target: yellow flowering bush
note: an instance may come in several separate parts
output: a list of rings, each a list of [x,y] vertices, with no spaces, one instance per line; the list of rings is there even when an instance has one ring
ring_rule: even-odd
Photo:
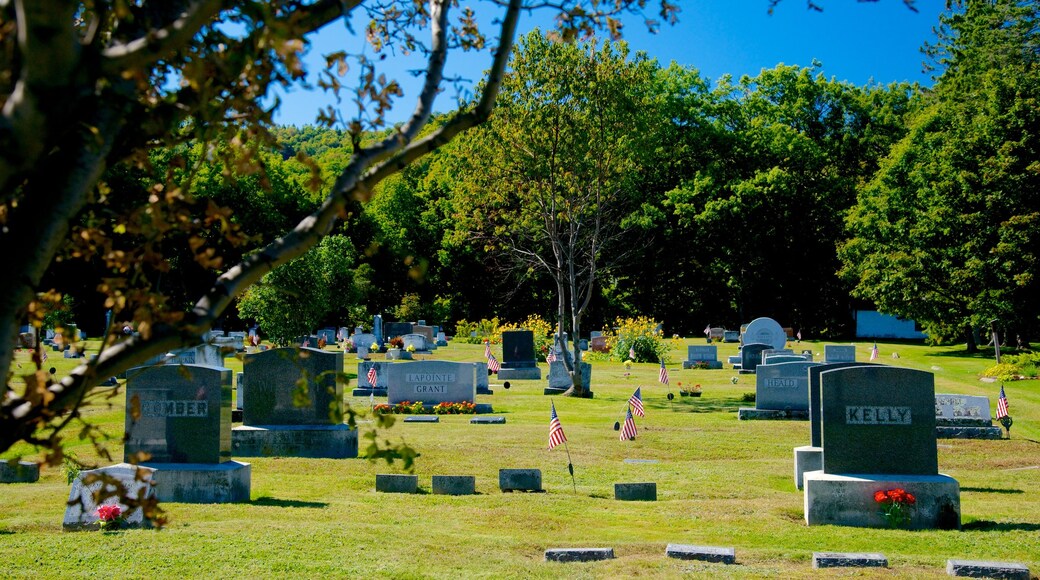
[[[660,330],[658,322],[648,317],[638,317],[634,318],[618,318],[613,325],[616,329],[604,331],[607,346],[613,357],[620,361],[630,358],[630,354],[634,354],[633,360],[644,363],[648,362],[653,363],[660,362],[668,350],[668,346]]]
[[[461,320],[456,323],[456,327],[455,340],[470,344],[482,344],[485,340],[489,340],[494,344],[499,343],[501,338],[500,331],[500,320],[496,317],[489,320],[485,318],[479,321],[471,322],[465,320]]]

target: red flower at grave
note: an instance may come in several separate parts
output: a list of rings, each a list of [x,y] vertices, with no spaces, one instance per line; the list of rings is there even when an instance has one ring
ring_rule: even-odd
[[[117,505],[102,505],[97,508],[97,513],[100,520],[108,522],[110,521],[114,521],[121,516],[121,508]]]
[[[878,490],[880,491],[875,492],[874,497],[875,502],[881,503],[887,499],[887,494],[883,491]]]

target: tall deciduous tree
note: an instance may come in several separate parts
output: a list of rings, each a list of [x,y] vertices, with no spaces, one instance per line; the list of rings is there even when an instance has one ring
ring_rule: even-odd
[[[1024,332],[1035,331],[1040,308],[1040,145],[1040,38],[1037,3],[996,0],[957,2],[941,18],[937,44],[927,47],[940,74],[923,110],[912,119],[909,133],[892,151],[869,186],[860,191],[858,203],[848,216],[849,239],[841,248],[844,275],[856,283],[855,294],[874,302],[881,310],[919,321],[936,341],[963,335],[971,352],[976,348],[973,330],[997,319]]]
[[[466,212],[466,224],[490,243],[509,252],[522,267],[546,272],[556,286],[558,333],[568,332],[574,343],[573,395],[585,396],[588,386],[581,383],[581,350],[577,347],[583,319],[604,266],[616,259],[622,219],[632,207],[641,160],[650,146],[650,126],[659,101],[655,83],[656,64],[640,54],[630,58],[626,44],[566,44],[549,40],[536,31],[527,35],[514,53],[511,72],[504,81],[498,108],[489,123],[474,134],[469,186],[459,190],[459,210],[477,205],[478,212]]]

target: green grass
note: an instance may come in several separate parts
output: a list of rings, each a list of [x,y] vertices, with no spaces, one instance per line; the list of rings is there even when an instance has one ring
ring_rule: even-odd
[[[135,530],[110,533],[63,533],[61,521],[69,489],[57,469],[46,468],[39,483],[0,485],[0,576],[260,577],[317,576],[382,578],[733,577],[817,578],[843,576],[944,577],[947,558],[1021,562],[1040,572],[1040,384],[1033,380],[1005,384],[1015,422],[1010,441],[939,440],[939,470],[960,480],[963,530],[914,532],[804,525],[801,494],[792,485],[792,448],[809,442],[807,422],[739,422],[736,416],[742,394],[754,391],[754,376],[742,376],[732,385],[733,371],[682,370],[671,364],[671,389],[657,383],[658,365],[638,364],[627,379],[621,363],[593,362],[594,400],[555,399],[575,467],[577,492],[573,491],[563,446],[547,452],[549,401],[540,393],[545,381],[513,381],[513,388],[480,398],[508,420],[506,425],[469,425],[467,416],[443,416],[440,424],[396,424],[380,436],[406,441],[421,453],[415,469],[422,493],[413,496],[374,492],[375,473],[397,472],[385,464],[363,460],[247,459],[252,465],[252,501],[247,504],[198,505],[166,504],[171,523],[161,531]],[[999,384],[981,383],[976,375],[992,364],[992,357],[965,355],[962,349],[879,343],[883,363],[934,371],[937,391],[988,396],[994,410]],[[882,552],[890,559],[889,571],[811,570],[812,551]],[[689,563],[664,557],[668,542],[735,547],[738,566]],[[546,494],[502,494],[496,486],[499,468],[541,468]],[[544,563],[543,552],[549,547],[613,546],[617,560],[586,564]],[[642,386],[647,412],[634,442],[619,442],[613,426],[635,386]],[[429,494],[431,476],[436,474],[476,475],[477,496],[449,497]],[[110,407],[91,408],[89,415],[117,437],[111,445],[114,457],[121,458],[122,396]],[[657,503],[613,501],[614,482],[657,482]],[[454,344],[436,351],[439,359],[481,361],[482,346]],[[700,399],[678,397],[677,382],[702,384],[704,395]],[[84,459],[93,456],[90,444],[70,439],[66,448]],[[822,353],[822,343],[803,342],[792,347]],[[685,343],[676,343],[670,360],[685,359]],[[857,358],[866,361],[871,344],[857,343]],[[50,359],[61,375],[74,361]],[[720,344],[720,359],[736,352],[736,345]],[[347,398],[354,407],[367,408],[368,399]],[[655,459],[657,463],[625,464],[624,459]],[[4,454],[32,453],[23,447]]]

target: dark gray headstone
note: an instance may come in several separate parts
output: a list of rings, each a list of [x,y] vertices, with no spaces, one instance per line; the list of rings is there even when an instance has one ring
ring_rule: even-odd
[[[381,315],[373,315],[373,322],[372,333],[380,344],[386,342],[383,327],[383,321]]]
[[[503,355],[502,366],[506,368],[523,368],[536,366],[533,332],[528,330],[519,330],[517,331],[503,331],[502,336],[502,351]]]
[[[640,483],[615,483],[615,499],[622,501],[657,501],[657,490],[655,482],[642,482]]]
[[[128,462],[140,451],[151,455],[150,463],[220,463],[231,459],[231,369],[189,365],[174,365],[132,369],[126,384],[127,408],[138,406],[141,416],[135,421],[129,411],[126,417],[127,440],[123,451]]]
[[[499,482],[500,488],[503,492],[520,491],[542,491],[542,482],[541,471],[538,469],[499,469]]]
[[[325,351],[308,348],[281,348],[245,355],[244,373],[248,388],[248,395],[243,408],[244,424],[250,426],[275,425],[324,425],[340,423],[330,413],[334,405],[340,405],[343,397],[343,386],[336,375],[343,372],[343,353],[339,351]],[[301,379],[307,382],[307,405],[298,406],[298,383]]]
[[[392,338],[406,335],[412,333],[412,324],[407,322],[386,322],[384,325],[384,342],[385,342]]]
[[[386,372],[388,376],[388,403],[392,405],[404,401],[420,401],[428,405],[434,405],[443,402],[475,402],[476,392],[475,366],[471,363],[460,363],[444,361],[421,361],[388,365]]]
[[[727,343],[732,343],[739,342],[740,338],[740,331],[734,331],[726,330],[723,334],[723,341]]]
[[[757,367],[761,362],[761,355],[762,351],[774,348],[770,345],[761,343],[743,344],[740,350],[741,362],[741,372],[754,372]]]
[[[755,407],[759,409],[808,411],[809,407],[808,369],[820,364],[803,360],[799,362],[784,362],[776,364],[759,365],[756,370],[756,396]]]
[[[4,459],[0,459],[0,483],[32,483],[38,481],[40,476],[39,464],[35,462],[21,461],[16,461],[13,464]]]
[[[821,372],[823,471],[828,474],[895,474],[938,475],[934,401],[934,375],[924,371],[876,365],[868,367],[853,367]]]
[[[822,444],[822,418],[820,410],[821,401],[820,388],[820,373],[825,371],[858,366],[873,366],[873,363],[862,363],[853,362],[849,363],[842,363],[824,364],[808,368],[809,386],[809,416],[811,431],[811,446],[819,448]]]
[[[432,478],[432,493],[444,495],[471,495],[475,494],[475,476],[449,475],[434,475]]]
[[[388,493],[416,493],[418,489],[418,476],[406,474],[376,474],[376,491]]]

